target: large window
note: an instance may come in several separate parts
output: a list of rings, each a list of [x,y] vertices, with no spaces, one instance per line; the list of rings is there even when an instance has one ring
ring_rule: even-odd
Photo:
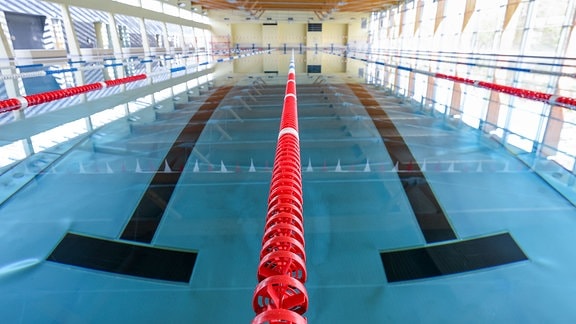
[[[576,7],[572,0],[545,0],[512,2],[505,0],[481,1],[442,0],[438,1],[413,1],[385,11],[372,13],[370,24],[370,59],[380,64],[368,68],[367,81],[389,87],[397,93],[406,95],[452,120],[461,120],[464,125],[488,131],[516,151],[534,154],[556,161],[569,170],[573,170],[576,153],[576,129],[574,111],[504,93],[494,94],[489,90],[473,85],[459,84],[439,78],[432,78],[434,83],[430,84],[429,74],[440,73],[451,76],[487,82],[560,96],[576,97],[576,84],[572,76],[576,71],[576,37],[572,30]],[[414,79],[410,83],[407,68],[414,69]],[[493,126],[485,127],[489,115]],[[490,99],[499,98],[495,103]]]
[[[134,17],[122,15],[115,15],[116,19],[118,36],[120,39],[121,46],[125,48],[134,47],[142,47],[142,34],[140,31],[140,25],[138,19]]]
[[[104,48],[108,49],[112,47],[111,41],[109,17],[105,12],[101,11],[77,7],[70,7],[70,13],[74,26],[79,47],[82,48]]]

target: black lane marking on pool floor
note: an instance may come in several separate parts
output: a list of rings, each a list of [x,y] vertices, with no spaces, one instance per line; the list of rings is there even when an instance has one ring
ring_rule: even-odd
[[[379,133],[390,156],[394,165],[398,165],[400,170],[397,173],[401,181],[410,204],[416,217],[421,230],[427,243],[433,243],[456,239],[456,235],[425,177],[418,165],[408,146],[395,126],[385,111],[369,92],[364,89],[361,85],[353,84],[348,84],[360,101],[365,107]]]
[[[121,239],[131,241],[147,243],[151,242],[160,223],[165,210],[181,175],[181,171],[185,165],[197,141],[207,122],[220,102],[232,88],[230,87],[222,87],[214,92],[190,119],[177,138],[159,167],[121,235]],[[173,172],[165,173],[165,160]]]
[[[446,244],[380,253],[388,282],[395,282],[428,278],[465,272],[503,265],[528,259],[508,232],[485,237],[446,243]]]
[[[120,241],[114,241],[69,233],[67,233],[47,259],[49,261],[96,270],[145,278],[188,283],[191,277],[197,256],[197,252],[171,250],[161,248],[138,245]]]

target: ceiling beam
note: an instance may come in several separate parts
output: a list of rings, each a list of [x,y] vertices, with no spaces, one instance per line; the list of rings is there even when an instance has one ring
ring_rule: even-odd
[[[192,5],[200,5],[207,9],[226,9],[241,10],[245,11],[249,8],[249,10],[268,10],[291,11],[328,11],[351,12],[368,12],[385,9],[405,2],[405,0],[365,0],[361,1],[353,0],[311,0],[307,1],[303,0],[258,0],[254,1],[244,0],[193,0]]]

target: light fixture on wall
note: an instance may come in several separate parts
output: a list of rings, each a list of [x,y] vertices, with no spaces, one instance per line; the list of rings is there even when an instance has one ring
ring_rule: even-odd
[[[181,1],[178,2],[178,7],[183,8],[187,7],[186,6],[186,3]]]

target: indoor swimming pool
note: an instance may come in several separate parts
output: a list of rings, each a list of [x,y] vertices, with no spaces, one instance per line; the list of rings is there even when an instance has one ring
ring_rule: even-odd
[[[576,209],[572,197],[575,184],[550,185],[558,171],[542,161],[534,161],[512,152],[478,130],[437,115],[381,87],[365,84],[360,77],[309,73],[300,68],[296,72],[307,275],[308,309],[305,316],[310,323],[569,323],[575,321],[576,275],[572,247],[576,246]],[[5,323],[249,323],[254,317],[252,305],[278,131],[287,74],[281,73],[225,75],[168,98],[21,161],[0,175],[0,312]]]

